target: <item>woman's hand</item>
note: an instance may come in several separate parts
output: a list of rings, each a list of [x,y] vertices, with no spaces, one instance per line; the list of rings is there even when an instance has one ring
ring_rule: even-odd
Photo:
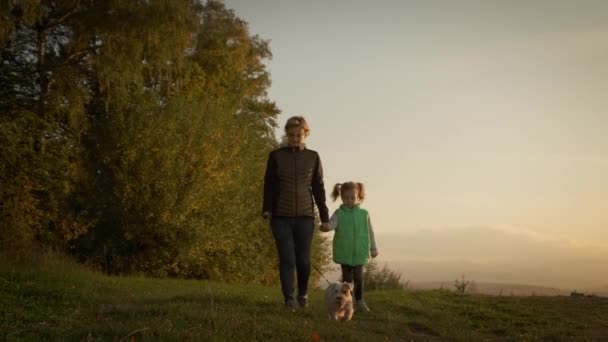
[[[329,224],[330,223],[324,222],[326,223],[322,223],[319,229],[320,229],[320,231],[324,232],[328,232],[330,231]]]
[[[263,213],[263,218],[266,219],[271,220],[272,216],[272,214],[268,211],[267,211]]]

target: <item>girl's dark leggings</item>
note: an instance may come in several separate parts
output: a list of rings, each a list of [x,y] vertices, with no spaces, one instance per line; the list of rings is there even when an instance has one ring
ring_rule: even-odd
[[[342,271],[342,278],[344,282],[354,282],[354,286],[355,298],[358,302],[363,299],[363,265],[353,266],[345,265],[341,265]]]

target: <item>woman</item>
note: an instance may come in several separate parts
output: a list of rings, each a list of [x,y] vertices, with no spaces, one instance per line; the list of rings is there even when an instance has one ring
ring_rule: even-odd
[[[279,271],[282,291],[286,306],[290,309],[295,309],[296,303],[294,296],[294,273],[297,269],[297,284],[298,290],[297,303],[302,307],[306,307],[308,300],[307,294],[310,271],[311,247],[314,229],[314,206],[316,202],[323,228],[327,228],[329,219],[323,179],[323,172],[320,158],[317,152],[307,149],[304,143],[310,132],[306,119],[297,115],[287,120],[285,127],[287,144],[271,152],[268,159],[264,183],[263,216],[269,219],[279,256]]]

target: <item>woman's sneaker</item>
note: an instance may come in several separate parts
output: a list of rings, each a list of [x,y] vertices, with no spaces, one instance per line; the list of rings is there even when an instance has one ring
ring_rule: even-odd
[[[288,310],[293,311],[295,311],[297,307],[296,301],[292,299],[285,301],[285,306]]]
[[[369,308],[363,300],[356,302],[356,310],[359,311],[366,312],[370,312],[370,310]]]

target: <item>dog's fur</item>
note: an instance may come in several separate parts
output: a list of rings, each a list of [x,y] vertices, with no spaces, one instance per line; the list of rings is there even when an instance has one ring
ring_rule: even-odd
[[[337,282],[329,285],[325,291],[325,303],[330,319],[346,321],[351,320],[354,312],[353,301],[353,286],[351,283],[341,282]]]

